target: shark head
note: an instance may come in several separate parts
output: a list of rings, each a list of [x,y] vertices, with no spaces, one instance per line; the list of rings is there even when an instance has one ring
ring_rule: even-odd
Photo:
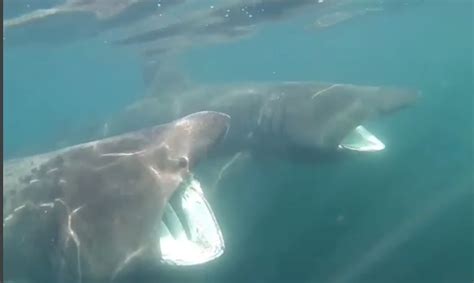
[[[53,260],[49,266],[53,274],[71,282],[94,280],[108,281],[144,271],[156,272],[162,264],[181,265],[196,265],[215,259],[223,253],[224,243],[219,226],[198,182],[192,175],[192,170],[225,136],[229,128],[230,116],[216,112],[197,112],[167,124],[123,135],[79,145],[63,150],[34,170],[28,178],[29,182],[18,201],[29,204],[20,206],[4,222],[4,228],[11,236],[9,241],[15,242],[14,234],[21,233],[25,227],[20,224],[27,219],[36,219],[46,208],[51,216],[34,222],[43,228],[41,239],[46,239],[53,247],[44,249]],[[9,251],[13,255],[25,254],[19,248]],[[32,234],[37,240],[40,233]]]
[[[283,107],[280,111],[284,116],[281,120],[281,128],[289,143],[304,148],[313,148],[319,151],[345,150],[369,152],[382,150],[386,147],[379,139],[364,127],[364,123],[396,112],[413,104],[419,96],[419,92],[407,89],[386,87],[361,86],[342,84],[333,84],[329,85],[319,86],[311,91],[292,93],[281,98]]]

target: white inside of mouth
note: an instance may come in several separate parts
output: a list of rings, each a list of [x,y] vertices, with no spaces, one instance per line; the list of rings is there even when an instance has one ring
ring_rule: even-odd
[[[165,263],[175,265],[195,265],[205,263],[218,257],[224,252],[224,242],[221,231],[211,208],[204,196],[200,185],[198,181],[192,180],[184,190],[177,192],[178,195],[166,206],[164,215],[161,222],[160,233],[160,246],[162,259]]]
[[[360,125],[347,135],[342,141],[339,146],[339,148],[344,149],[363,152],[369,152],[380,151],[384,149],[385,145],[374,135],[365,128]]]

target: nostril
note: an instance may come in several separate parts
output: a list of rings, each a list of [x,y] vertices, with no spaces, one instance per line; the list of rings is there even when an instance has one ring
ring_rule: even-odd
[[[188,158],[186,157],[180,157],[178,161],[178,166],[181,168],[187,168],[189,163]]]

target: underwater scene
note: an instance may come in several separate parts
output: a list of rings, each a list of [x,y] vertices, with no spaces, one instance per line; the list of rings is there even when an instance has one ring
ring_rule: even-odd
[[[106,283],[111,282],[186,283],[474,283],[474,48],[474,9],[473,0],[3,0],[3,283]]]

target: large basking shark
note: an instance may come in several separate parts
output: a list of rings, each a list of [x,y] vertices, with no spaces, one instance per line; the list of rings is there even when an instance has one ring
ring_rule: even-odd
[[[193,178],[192,171],[196,164],[224,138],[229,129],[230,117],[222,113],[205,111],[191,114],[168,123],[134,132],[74,146],[48,153],[4,162],[3,255],[4,280],[16,282],[110,282],[145,271],[156,272],[158,266],[177,265],[195,265],[210,261],[221,255],[225,246],[219,226],[205,198],[197,180]]]
[[[281,82],[277,83],[253,83],[230,85],[191,87],[186,90],[168,94],[164,91],[154,96],[145,97],[105,123],[104,130],[106,134],[121,132],[143,126],[145,124],[152,124],[206,109],[227,113],[232,117],[231,128],[226,139],[215,152],[219,153],[223,152],[234,153],[249,151],[253,153],[269,153],[274,156],[317,158],[341,152],[354,151],[365,152],[378,151],[385,148],[385,144],[365,127],[368,122],[393,113],[414,103],[419,95],[418,91],[404,88],[311,82]]]

